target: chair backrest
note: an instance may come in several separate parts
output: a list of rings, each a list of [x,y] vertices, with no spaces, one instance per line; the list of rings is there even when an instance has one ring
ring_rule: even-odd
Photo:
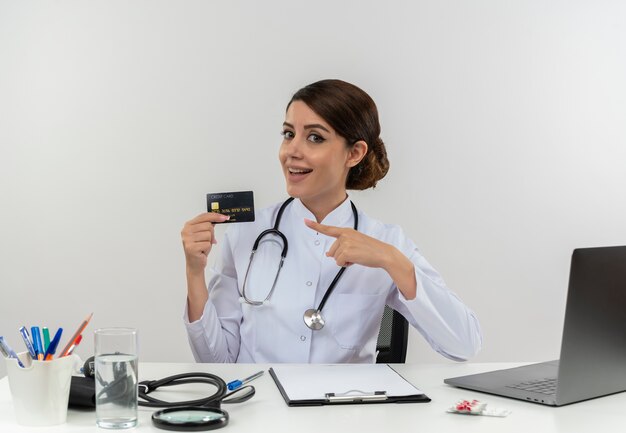
[[[377,343],[377,363],[404,363],[406,358],[407,345],[408,341],[408,322],[401,314],[386,305],[384,312],[379,332]]]

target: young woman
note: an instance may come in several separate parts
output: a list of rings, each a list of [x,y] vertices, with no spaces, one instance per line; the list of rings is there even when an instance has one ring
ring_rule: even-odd
[[[367,216],[352,203],[345,191],[371,188],[386,175],[389,165],[382,140],[376,105],[366,93],[354,85],[338,80],[323,80],[299,89],[287,105],[279,156],[286,182],[287,195],[294,198],[257,212],[255,222],[231,225],[221,240],[222,257],[211,271],[207,289],[205,278],[206,259],[215,241],[213,224],[227,218],[217,213],[203,213],[185,224],[181,234],[185,253],[188,291],[185,321],[194,358],[201,362],[373,363],[379,326],[385,305],[399,311],[424,337],[434,349],[450,359],[465,360],[477,352],[482,344],[478,318],[446,286],[442,278],[421,255],[415,245],[398,226],[384,224]],[[270,233],[260,239],[256,253],[251,257],[253,246],[262,231],[275,227],[285,236]],[[280,268],[281,255],[287,254]]]

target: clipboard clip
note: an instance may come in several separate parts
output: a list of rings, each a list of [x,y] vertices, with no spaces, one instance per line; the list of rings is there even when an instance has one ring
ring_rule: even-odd
[[[383,401],[388,399],[386,391],[366,392],[358,390],[351,390],[344,393],[326,393],[325,396],[326,400],[330,403],[344,403],[348,402],[353,403],[357,403],[373,401]]]

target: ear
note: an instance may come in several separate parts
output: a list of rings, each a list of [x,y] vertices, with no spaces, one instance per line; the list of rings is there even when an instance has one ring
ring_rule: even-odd
[[[347,167],[351,168],[359,164],[366,154],[368,149],[368,146],[366,142],[362,140],[358,140],[349,150],[348,157],[346,163]]]

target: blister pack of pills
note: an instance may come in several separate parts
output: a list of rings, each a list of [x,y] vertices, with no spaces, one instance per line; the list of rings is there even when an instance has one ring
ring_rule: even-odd
[[[470,401],[466,400],[461,400],[456,402],[454,406],[448,408],[447,412],[470,415],[477,415],[499,417],[506,417],[512,412],[507,409],[489,407],[486,403],[475,400]]]

